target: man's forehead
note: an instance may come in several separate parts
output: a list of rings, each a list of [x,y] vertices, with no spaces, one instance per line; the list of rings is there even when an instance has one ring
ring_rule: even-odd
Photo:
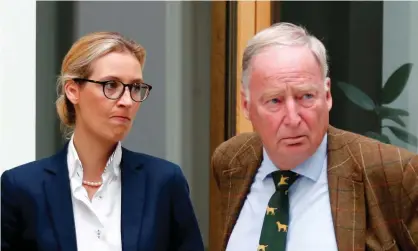
[[[293,47],[280,48],[269,48],[254,56],[250,71],[251,77],[271,78],[313,78],[315,79],[322,78],[322,72],[319,64],[311,52],[308,48],[300,47],[293,48]]]
[[[321,85],[320,81],[316,81],[312,79],[303,79],[295,80],[297,79],[280,81],[273,79],[268,80],[270,81],[265,81],[263,85],[264,88],[281,89],[317,89]]]

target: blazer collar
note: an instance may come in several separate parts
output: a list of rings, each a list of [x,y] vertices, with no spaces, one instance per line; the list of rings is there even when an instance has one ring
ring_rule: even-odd
[[[77,250],[73,206],[67,162],[68,142],[58,153],[51,157],[49,163],[45,166],[46,176],[44,182],[44,191],[46,195],[48,208],[51,215],[53,224],[61,250],[66,251],[72,251]],[[146,189],[146,175],[142,168],[144,164],[144,160],[141,156],[122,147],[121,173],[122,177],[122,203],[121,208],[122,212],[121,219],[122,251],[129,251],[137,250],[142,222],[143,208]]]
[[[364,242],[366,225],[365,216],[364,186],[362,182],[362,172],[360,166],[355,157],[359,152],[357,148],[350,149],[349,145],[356,141],[360,136],[329,126],[327,133],[328,175],[328,183],[332,214],[337,242],[339,249],[350,247],[357,250],[363,250],[365,247],[360,245]],[[251,138],[243,145],[236,155],[230,162],[227,170],[224,170],[222,174],[224,181],[230,183],[229,187],[233,187],[235,196],[227,196],[227,201],[224,201],[225,209],[222,215],[226,215],[225,230],[222,240],[223,248],[225,248],[249,190],[254,179],[255,175],[263,160],[263,148],[261,140],[255,132]],[[354,243],[361,243],[359,246],[354,246]],[[353,237],[357,241],[353,243]]]
[[[47,205],[52,219],[52,223],[56,232],[60,250],[69,251],[77,250],[74,217],[72,203],[72,199],[67,161],[68,142],[59,153],[51,157],[49,164],[44,167],[47,173],[44,182],[44,191],[46,195]]]
[[[339,250],[340,249],[356,250],[361,251],[365,249],[366,234],[366,212],[365,189],[363,181],[363,177],[362,164],[357,161],[363,159],[363,151],[361,148],[361,142],[360,135],[330,127],[328,131],[328,184],[331,207],[331,211],[334,225],[334,230]]]
[[[234,189],[229,191],[225,191],[229,196],[222,196],[222,198],[227,198],[221,203],[225,206],[222,215],[227,216],[223,219],[226,219],[224,223],[225,229],[221,242],[223,247],[222,250],[225,250],[228,241],[238,217],[246,197],[248,193],[257,171],[260,166],[263,159],[262,156],[262,143],[258,135],[254,134],[243,144],[236,154],[230,161],[227,169],[222,172],[223,181],[228,184],[229,189]]]
[[[143,211],[147,186],[146,174],[142,167],[145,165],[144,160],[140,155],[123,148],[121,165],[122,181],[122,207],[121,224],[122,246],[122,251],[131,251],[138,250],[139,239],[142,222]]]

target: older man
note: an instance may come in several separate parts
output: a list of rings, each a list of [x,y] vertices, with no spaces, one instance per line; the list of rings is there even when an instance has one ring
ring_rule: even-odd
[[[242,104],[245,115],[252,122],[255,132],[238,135],[220,145],[212,157],[212,173],[217,184],[215,198],[219,203],[219,210],[215,219],[221,227],[219,236],[212,236],[213,251],[291,251],[318,250],[322,251],[345,250],[402,250],[407,251],[418,250],[418,155],[400,148],[382,143],[353,133],[337,129],[329,125],[329,112],[332,106],[326,52],[323,44],[301,27],[286,23],[279,23],[259,33],[249,41],[243,57]]]

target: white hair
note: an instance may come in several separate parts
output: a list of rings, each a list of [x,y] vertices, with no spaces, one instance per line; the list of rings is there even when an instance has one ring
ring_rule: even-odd
[[[272,46],[307,46],[312,51],[320,66],[324,80],[328,74],[327,52],[322,42],[312,35],[308,33],[305,28],[290,23],[282,22],[281,23],[277,23],[265,29],[258,33],[248,42],[244,52],[242,63],[242,86],[247,94],[247,98],[249,95],[249,86],[251,71],[251,61],[253,57],[265,48]]]

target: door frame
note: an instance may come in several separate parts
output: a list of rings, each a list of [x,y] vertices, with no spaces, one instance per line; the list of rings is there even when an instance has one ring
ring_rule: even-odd
[[[216,148],[223,142],[240,133],[253,131],[252,123],[246,119],[241,108],[241,68],[242,56],[248,40],[261,30],[270,26],[272,22],[273,1],[212,1],[212,25],[211,31],[212,35],[211,48],[211,105],[210,134],[210,156],[212,156]],[[210,208],[209,251],[220,251],[221,243],[219,242],[221,237],[223,227],[213,220],[219,209],[221,195],[217,194],[216,184],[212,167],[210,173]],[[274,2],[275,7],[278,2]]]

